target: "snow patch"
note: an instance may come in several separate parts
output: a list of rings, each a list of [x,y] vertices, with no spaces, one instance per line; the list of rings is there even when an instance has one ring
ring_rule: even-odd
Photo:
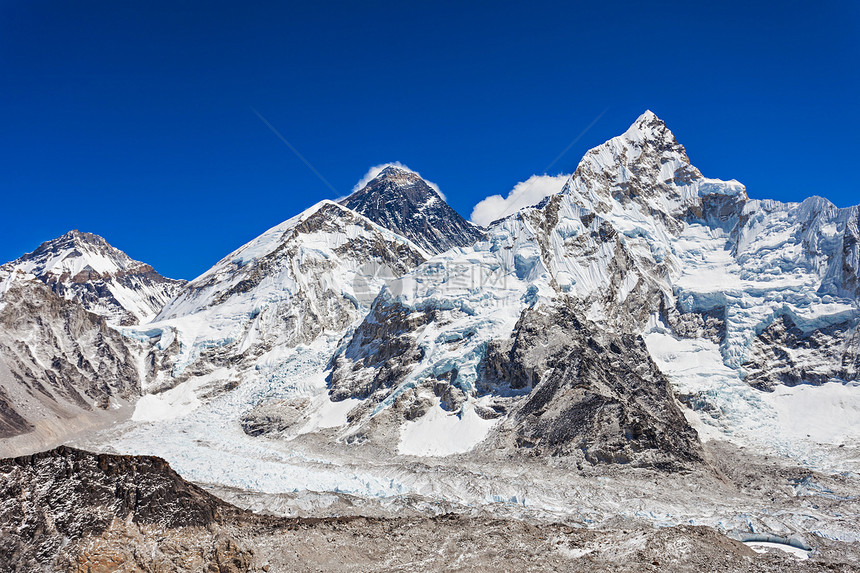
[[[780,386],[770,393],[764,394],[764,401],[776,411],[781,429],[786,435],[799,439],[810,439],[818,443],[838,445],[846,443],[856,443],[860,436],[860,383],[849,383],[829,382],[820,386],[800,385],[792,387]]]
[[[227,369],[221,368],[209,374],[191,379],[167,391],[157,394],[147,394],[141,397],[136,404],[132,420],[138,422],[154,422],[174,419],[190,413],[197,409],[202,404],[197,396],[199,389],[217,382],[222,382],[230,375]]]
[[[471,403],[466,403],[458,413],[449,413],[442,409],[437,398],[435,404],[420,418],[412,422],[406,422],[402,427],[398,450],[400,454],[420,456],[445,456],[469,451],[486,438],[492,427],[496,424],[497,420],[485,420],[478,415]]]
[[[749,542],[745,542],[745,544],[758,553],[767,553],[771,550],[778,550],[789,554],[798,559],[802,560],[809,559],[809,551],[799,548],[784,544],[769,542],[762,542],[753,541]]]
[[[347,424],[347,416],[349,412],[361,402],[361,400],[353,398],[346,399],[338,402],[331,402],[328,391],[324,391],[313,400],[306,415],[309,421],[298,431],[299,435],[313,432],[327,428],[335,428],[343,426]]]

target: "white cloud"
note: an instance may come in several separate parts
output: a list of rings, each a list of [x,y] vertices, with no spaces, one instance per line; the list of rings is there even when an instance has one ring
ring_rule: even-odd
[[[358,183],[352,188],[351,194],[361,189],[365,186],[381,172],[384,168],[391,166],[397,167],[416,174],[420,177],[420,173],[399,162],[390,162],[371,167]],[[439,188],[438,185],[426,179],[422,178],[426,183],[438,193],[443,200],[446,200],[446,198]]]
[[[496,220],[512,214],[525,207],[535,205],[547,196],[559,193],[570,176],[561,174],[555,176],[535,175],[523,182],[518,183],[504,198],[500,195],[492,195],[479,202],[473,209],[471,216],[471,221],[476,224],[486,226]]]

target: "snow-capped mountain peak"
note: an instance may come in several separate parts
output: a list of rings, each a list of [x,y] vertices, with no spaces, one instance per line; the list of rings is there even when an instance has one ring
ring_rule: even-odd
[[[89,275],[112,275],[135,268],[144,264],[133,260],[124,253],[108,244],[102,237],[94,234],[72,230],[57,238],[43,243],[34,251],[24,255],[16,261],[18,267],[25,271],[40,277],[49,275],[62,279],[69,278],[74,281],[82,273]]]
[[[313,345],[317,339],[343,332],[364,315],[385,283],[404,274],[425,260],[425,253],[407,239],[376,224],[347,207],[329,200],[324,200],[267,231],[222,259],[206,272],[187,284],[150,324],[126,331],[132,336],[156,341],[172,366],[169,372],[159,371],[156,384],[170,386],[202,372],[210,374],[229,357],[233,373],[242,372],[245,377],[274,376],[272,369],[298,345]]]
[[[661,140],[669,142],[680,147],[672,132],[668,128],[664,121],[651,111],[647,110],[638,117],[621,137],[631,141],[657,140]]]
[[[415,172],[395,165],[388,165],[364,186],[342,201],[341,204],[365,216],[374,222],[410,240],[431,254],[437,254],[454,247],[470,245],[483,236],[480,230],[467,221],[449,206],[436,190]]]
[[[63,298],[81,303],[87,310],[106,317],[109,322],[117,324],[131,324],[145,322],[152,318],[185,282],[164,278],[149,265],[133,259],[122,251],[112,246],[103,238],[95,234],[72,230],[57,238],[41,244],[36,250],[0,267],[10,276],[34,275]]]
[[[395,165],[387,165],[373,180],[384,179],[396,182],[401,182],[416,183],[424,180],[416,173],[408,169]]]
[[[652,112],[646,111],[623,133],[588,151],[563,190],[575,204],[624,227],[659,227],[661,232],[677,233],[680,229],[680,222],[691,210],[699,212],[705,196],[733,197],[732,202],[741,203],[747,200],[746,188],[736,180],[725,181],[707,178],[691,164],[686,151],[663,121]]]

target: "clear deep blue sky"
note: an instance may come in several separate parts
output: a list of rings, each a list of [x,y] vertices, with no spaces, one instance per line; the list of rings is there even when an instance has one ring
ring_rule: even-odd
[[[468,218],[475,203],[543,170],[600,112],[607,111],[550,171],[570,173],[586,150],[621,132],[647,107],[664,119],[706,176],[741,180],[753,197],[798,200],[817,193],[842,206],[860,202],[856,173],[860,156],[860,2],[614,2],[429,2],[259,3],[0,0],[0,189],[2,193],[0,261],[10,260],[73,228],[93,232],[168,276],[191,279],[236,247],[319,200],[335,196],[251,111],[257,109],[344,195],[372,165],[400,160],[440,186],[454,208]]]

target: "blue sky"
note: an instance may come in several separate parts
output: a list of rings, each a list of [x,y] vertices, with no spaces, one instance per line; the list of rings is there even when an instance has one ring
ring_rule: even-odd
[[[705,176],[740,179],[753,197],[797,200],[818,193],[843,206],[860,202],[855,172],[860,154],[860,72],[860,2],[724,2],[720,3],[608,2],[247,3],[195,2],[60,2],[1,0],[0,5],[0,184],[4,225],[0,226],[0,260],[10,260],[73,228],[93,232],[168,276],[192,279],[237,246],[318,201],[336,196],[252,112],[256,109],[343,195],[374,165],[399,160],[439,185],[453,207],[467,218],[476,202],[491,194],[506,194],[516,183],[542,171],[601,113],[600,119],[549,171],[570,173],[586,150],[623,131],[647,108],[664,118]]]

